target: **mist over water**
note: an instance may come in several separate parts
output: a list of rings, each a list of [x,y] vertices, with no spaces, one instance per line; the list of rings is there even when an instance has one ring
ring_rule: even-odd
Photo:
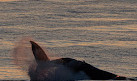
[[[29,39],[24,43],[25,38],[22,42],[17,43],[20,39],[26,36],[29,36],[35,39],[38,44],[42,45],[43,49],[47,49],[51,58],[68,57],[75,58],[80,60],[84,60],[88,63],[93,65],[101,69],[123,76],[132,77],[136,77],[137,75],[137,27],[137,1],[133,0],[74,0],[20,0],[22,1],[0,2],[0,61],[0,79],[28,80],[29,78],[26,73],[28,63],[34,62],[30,46]],[[17,58],[15,63],[12,54],[14,50],[15,57]],[[20,70],[20,69],[17,65],[21,66],[24,71]],[[19,61],[21,57],[22,62]],[[21,65],[26,64],[25,67]]]
[[[17,63],[17,66],[19,66],[24,70],[28,71],[29,67],[29,65],[32,65],[33,64],[35,60],[33,55],[32,52],[30,42],[29,42],[31,39],[27,37],[28,38],[23,38],[15,44],[15,45],[12,55],[13,53],[13,58],[16,65]]]

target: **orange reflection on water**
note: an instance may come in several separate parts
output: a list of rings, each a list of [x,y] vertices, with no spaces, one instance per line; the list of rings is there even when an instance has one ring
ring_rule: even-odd
[[[18,1],[16,0],[0,0],[0,2],[7,2],[14,1]]]
[[[0,80],[18,80],[16,79],[21,80],[27,80],[28,76],[27,78],[26,73],[18,69],[16,68],[18,67],[0,67],[0,74],[3,74],[1,75],[0,76]]]
[[[133,42],[129,41],[108,41],[110,40],[106,41],[102,41],[90,42],[77,42],[79,41],[75,42],[70,40],[71,41],[67,40],[48,40],[54,45],[48,45],[48,43],[42,43],[41,41],[41,44],[46,44],[46,46],[51,47],[61,47],[74,46],[74,45],[79,46],[89,46],[102,45],[111,46],[115,46],[126,47],[124,46],[129,47],[137,47],[136,43],[137,45],[137,41],[131,41]]]
[[[127,18],[65,18],[62,20],[67,20],[80,21],[118,21],[131,20],[135,20],[137,19]]]

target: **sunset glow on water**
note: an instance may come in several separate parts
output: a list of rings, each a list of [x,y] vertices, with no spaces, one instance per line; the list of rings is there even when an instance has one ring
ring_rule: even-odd
[[[44,48],[42,49],[48,50],[49,54],[48,54],[52,59],[63,57],[68,57],[75,58],[80,60],[84,60],[88,63],[100,69],[114,73],[122,76],[131,77],[137,77],[137,14],[137,1],[133,0],[66,0],[8,0],[0,0],[0,59],[0,80],[29,80],[29,77],[27,75],[27,71],[21,69],[27,68],[27,65],[20,67],[15,63],[12,54],[17,46],[17,42],[20,42],[20,47],[21,49],[17,52],[16,52],[19,56],[24,54],[23,59],[27,59],[32,60],[31,56],[32,56],[31,46],[28,39],[27,43],[27,47],[23,48],[24,44],[19,39],[26,40],[25,36],[26,37],[33,39],[39,44]]]
[[[0,76],[0,80],[18,80],[22,79],[23,80],[27,80],[27,75],[26,77],[22,76],[27,74],[25,73],[19,69],[12,67],[2,67],[1,66],[0,71],[2,75]],[[16,78],[15,79],[15,77],[16,77]]]
[[[18,0],[0,0],[0,2],[7,2],[16,1]]]

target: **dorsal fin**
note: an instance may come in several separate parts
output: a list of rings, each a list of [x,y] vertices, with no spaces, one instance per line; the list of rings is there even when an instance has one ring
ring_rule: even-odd
[[[30,41],[32,46],[32,50],[36,61],[37,63],[41,61],[49,61],[49,59],[43,49],[36,43],[34,41]]]

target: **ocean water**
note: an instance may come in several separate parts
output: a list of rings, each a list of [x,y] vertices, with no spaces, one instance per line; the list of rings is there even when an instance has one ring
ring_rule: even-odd
[[[111,72],[122,76],[131,77],[137,77],[137,0],[22,0],[12,1],[8,0],[4,1],[5,0],[0,0],[0,80],[29,80],[29,77],[27,76],[27,72],[21,69],[14,63],[14,59],[11,52],[15,50],[16,44],[20,39],[24,39],[24,37],[28,37],[33,39],[45,49],[52,54],[48,55],[52,58],[55,57],[68,57],[75,58],[80,60],[84,60],[88,63],[94,66],[103,70]],[[19,44],[22,45],[22,43]]]

